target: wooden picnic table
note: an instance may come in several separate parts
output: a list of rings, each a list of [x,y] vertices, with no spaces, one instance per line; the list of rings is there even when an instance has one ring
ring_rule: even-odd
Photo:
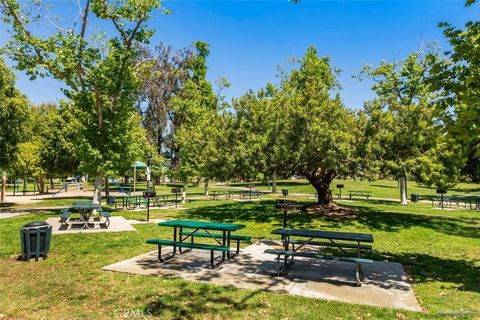
[[[181,249],[182,247],[211,250],[211,262],[213,268],[213,253],[215,250],[222,251],[222,261],[225,261],[226,256],[229,260],[232,256],[230,252],[230,243],[232,239],[231,231],[232,232],[245,228],[245,225],[239,224],[202,221],[180,220],[169,220],[171,221],[160,222],[158,226],[173,227],[173,241],[169,244],[173,246],[173,255],[175,255],[177,246],[179,247],[179,253],[182,253]],[[219,246],[197,244],[193,243],[193,237],[201,237],[213,239]],[[159,258],[161,261],[161,244],[167,243],[158,239],[159,249]],[[221,231],[221,237],[211,232],[212,231]],[[154,240],[147,243],[155,244]],[[190,243],[186,242],[190,238]],[[188,231],[184,231],[184,229],[189,229]]]
[[[297,256],[318,259],[343,261],[348,262],[352,262],[356,264],[356,281],[357,285],[361,284],[360,278],[361,268],[361,263],[373,263],[372,260],[362,258],[361,254],[363,250],[371,250],[372,248],[370,244],[373,243],[373,234],[327,231],[317,230],[295,229],[280,228],[272,231],[272,234],[281,235],[284,247],[284,250],[266,249],[266,253],[274,254],[278,256],[277,263],[277,273],[280,273],[280,256],[284,255],[283,270],[286,270],[288,266],[288,258],[290,257],[293,264],[293,257]],[[346,256],[345,257],[326,255],[321,255],[315,252],[301,252],[299,251],[306,246],[323,247],[333,247],[338,249],[343,252],[347,249],[355,249],[357,252],[357,258]],[[317,241],[325,239],[329,241]],[[294,237],[297,239],[290,239]]]

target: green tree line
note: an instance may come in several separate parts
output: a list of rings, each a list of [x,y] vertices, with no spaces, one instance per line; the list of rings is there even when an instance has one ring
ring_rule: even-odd
[[[33,27],[44,18],[34,10],[45,10],[39,1],[36,8],[27,8],[15,0],[0,0],[2,19],[10,28],[11,39],[2,50],[14,63],[15,68],[28,74],[32,80],[38,77],[52,77],[62,82],[66,100],[58,105],[46,104],[28,108],[28,100],[15,88],[13,74],[4,63],[0,63],[0,94],[1,98],[0,163],[4,177],[7,170],[44,181],[54,177],[80,172],[95,177],[94,199],[100,202],[105,176],[123,174],[134,161],[152,156],[168,163],[169,175],[183,181],[204,179],[206,194],[210,180],[253,179],[271,179],[275,193],[277,178],[303,175],[317,191],[319,204],[329,204],[332,200],[330,184],[337,177],[373,179],[387,177],[399,179],[401,202],[406,203],[407,178],[412,177],[426,185],[444,189],[468,175],[471,180],[480,179],[479,78],[479,22],[470,21],[462,29],[446,23],[439,24],[451,46],[451,51],[443,52],[431,45],[414,52],[401,61],[383,61],[376,65],[366,65],[356,77],[371,82],[375,97],[356,110],[347,109],[342,102],[337,76],[341,70],[332,65],[329,57],[321,57],[314,46],[309,47],[303,57],[296,59],[289,71],[280,71],[278,84],[268,83],[258,91],[251,90],[228,103],[221,93],[230,85],[224,78],[213,84],[207,80],[209,45],[199,40],[189,48],[176,52],[162,43],[153,51],[148,44],[155,31],[147,26],[153,11],[169,12],[161,7],[159,1],[148,0],[107,2],[96,0],[86,1],[80,8],[81,23],[71,28],[57,26],[51,34],[36,34]],[[110,23],[116,31],[106,36],[91,33],[90,25],[96,21]]]

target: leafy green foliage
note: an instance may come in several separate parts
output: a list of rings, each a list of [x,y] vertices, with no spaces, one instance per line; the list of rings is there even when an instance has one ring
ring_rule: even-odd
[[[35,15],[45,9],[41,2],[35,3],[30,8],[13,0],[0,0],[3,21],[10,25],[11,39],[4,50],[16,63],[17,68],[26,72],[33,79],[46,76],[52,77],[66,84],[64,92],[71,101],[73,108],[72,113],[80,124],[78,132],[80,136],[78,156],[83,170],[96,176],[95,197],[99,198],[100,184],[104,175],[116,172],[125,167],[125,163],[132,163],[140,155],[142,147],[147,145],[144,130],[140,128],[140,120],[134,108],[140,89],[139,72],[143,69],[137,60],[138,50],[136,43],[147,43],[154,32],[145,25],[153,10],[160,7],[160,0],[122,0],[111,2],[96,0],[87,0],[84,4],[79,3],[81,22],[70,29],[53,24],[57,31],[49,35],[36,35],[33,31],[32,22],[40,22],[43,15]],[[111,37],[99,36],[97,30],[89,34],[92,16],[102,21],[111,23],[115,31],[110,33]]]
[[[429,185],[444,185],[455,182],[459,172],[459,163],[461,159],[457,158],[459,146],[445,135],[444,123],[437,117],[436,101],[439,93],[430,85],[431,69],[441,58],[434,52],[430,51],[425,54],[418,52],[410,54],[404,61],[396,62],[383,62],[377,67],[366,66],[359,77],[366,77],[374,81],[373,89],[377,96],[366,104],[363,116],[368,119],[363,126],[365,134],[363,143],[359,144],[359,151],[363,159],[361,163],[366,172],[387,175],[393,175],[398,178],[414,175],[419,181]]]
[[[239,167],[251,176],[258,170],[269,172],[278,172],[284,175],[295,174],[306,176],[319,195],[319,202],[326,204],[332,200],[329,184],[339,174],[345,174],[351,170],[354,157],[354,139],[357,126],[355,116],[344,107],[338,94],[334,91],[338,86],[334,69],[330,65],[329,58],[319,58],[315,47],[310,47],[303,58],[298,60],[300,68],[283,75],[281,84],[277,89],[271,85],[257,93],[250,92],[235,102],[238,155]]]
[[[438,108],[442,117],[446,124],[451,137],[463,145],[465,157],[470,159],[467,173],[473,177],[480,169],[478,158],[480,158],[480,128],[479,124],[480,106],[480,25],[480,21],[468,21],[463,30],[448,23],[441,23],[440,27],[444,28],[444,34],[448,40],[453,50],[446,52],[449,59],[436,64],[433,82],[437,89],[441,89],[442,95],[439,100]],[[471,5],[475,1],[467,1],[467,5]]]
[[[5,169],[12,165],[15,161],[18,148],[18,144],[22,141],[25,123],[28,119],[28,109],[29,103],[26,97],[15,88],[15,79],[14,75],[8,68],[0,57],[0,145],[0,168]]]
[[[172,100],[172,109],[178,122],[175,132],[175,147],[180,161],[176,173],[183,181],[187,181],[189,177],[196,176],[212,178],[225,176],[228,167],[226,159],[226,143],[224,139],[226,130],[225,122],[227,115],[221,113],[225,106],[221,98],[216,96],[211,85],[206,78],[207,69],[206,62],[209,52],[208,45],[204,42],[196,42],[194,45],[197,51],[195,55],[189,62],[190,76],[183,88]]]

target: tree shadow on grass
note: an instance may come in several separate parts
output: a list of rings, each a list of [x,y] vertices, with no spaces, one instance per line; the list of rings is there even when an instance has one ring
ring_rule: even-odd
[[[407,213],[383,211],[361,206],[350,206],[345,204],[342,206],[358,210],[359,214],[358,218],[353,220],[332,220],[330,226],[339,227],[356,224],[362,225],[371,230],[376,230],[390,232],[395,232],[415,227],[420,227],[444,234],[469,238],[480,239],[480,217],[471,216],[471,218],[459,217],[449,217],[437,215],[431,215]]]
[[[154,316],[167,316],[168,313],[172,319],[192,319],[202,314],[208,314],[212,315],[220,313],[225,310],[230,309],[250,313],[265,307],[261,302],[250,301],[259,291],[246,292],[230,287],[223,287],[204,284],[194,286],[187,283],[179,288],[163,294],[159,297],[155,295],[153,300],[144,307],[145,312],[149,312]],[[240,295],[234,296],[236,290]]]
[[[400,263],[406,268],[413,278],[414,283],[425,283],[436,282],[451,283],[455,284],[457,290],[476,292],[480,292],[480,267],[476,266],[473,261],[457,260],[445,258],[441,258],[426,254],[418,253],[405,253],[401,254],[385,252],[372,251],[369,255],[374,260],[386,260]]]
[[[188,218],[205,219],[221,222],[251,221],[267,223],[265,222],[273,222],[279,219],[279,214],[274,207],[274,201],[262,201],[260,202],[231,202],[223,204],[197,208],[190,208],[182,213]]]

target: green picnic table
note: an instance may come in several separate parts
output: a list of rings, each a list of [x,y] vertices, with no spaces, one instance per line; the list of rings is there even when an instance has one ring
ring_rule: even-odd
[[[84,224],[83,228],[85,229],[89,229],[89,225],[88,222],[94,210],[96,210],[100,208],[100,204],[98,202],[88,201],[79,201],[73,203],[72,207],[80,213],[82,221],[84,222]]]
[[[150,239],[145,242],[158,245],[158,259],[163,262],[161,251],[161,246],[172,246],[173,250],[172,257],[174,257],[177,251],[177,246],[179,249],[179,253],[182,254],[182,248],[211,250],[211,266],[214,267],[214,252],[218,251],[222,252],[222,262],[227,257],[228,259],[232,258],[230,244],[232,240],[250,240],[251,237],[243,236],[231,235],[232,232],[245,228],[245,226],[241,224],[225,223],[202,221],[180,220],[172,220],[158,223],[159,226],[168,227],[173,228],[173,240],[155,239]],[[214,240],[217,244],[208,244],[194,243],[194,237],[210,238]],[[211,231],[220,231],[220,234]],[[237,243],[237,254],[238,252],[238,241]],[[190,239],[190,243],[185,241]]]
[[[265,253],[277,255],[277,274],[281,272],[280,261],[280,257],[284,255],[283,269],[285,272],[289,264],[287,259],[291,257],[291,264],[295,256],[307,258],[311,258],[321,260],[331,260],[356,263],[355,277],[357,285],[361,285],[361,281],[360,277],[361,271],[361,264],[372,264],[373,260],[362,258],[361,255],[362,251],[373,249],[370,244],[373,243],[373,235],[364,233],[341,232],[316,230],[296,229],[279,228],[272,231],[272,234],[281,235],[284,246],[284,250],[270,249],[265,250]],[[306,251],[299,251],[306,246],[315,247],[333,247],[338,249],[342,252],[345,252],[345,249],[355,249],[358,257],[322,255],[317,252]]]

